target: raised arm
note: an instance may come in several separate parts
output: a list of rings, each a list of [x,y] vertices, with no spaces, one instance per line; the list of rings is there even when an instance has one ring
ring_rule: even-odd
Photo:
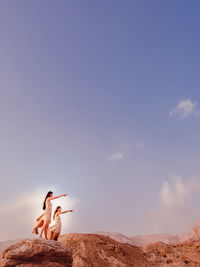
[[[46,200],[53,200],[58,198],[67,196],[67,194],[61,194],[63,195],[59,195],[54,197],[50,197]]]
[[[73,212],[75,210],[65,210],[67,211],[57,212],[56,215],[58,215],[63,214],[69,212]]]

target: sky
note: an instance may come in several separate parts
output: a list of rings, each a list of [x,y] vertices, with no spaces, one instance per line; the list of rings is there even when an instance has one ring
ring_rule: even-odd
[[[29,237],[35,218],[42,213],[42,203],[47,191],[53,190],[55,195],[69,193],[67,198],[53,201],[54,207],[61,203],[63,209],[73,208],[75,213],[63,215],[63,233],[76,232],[82,233],[100,231],[120,232],[128,236],[157,233],[177,233],[188,232],[200,215],[199,203],[200,199],[200,67],[200,58],[199,1],[176,0],[178,1],[136,0],[67,1],[37,0],[1,0],[0,5],[0,190],[0,240]]]

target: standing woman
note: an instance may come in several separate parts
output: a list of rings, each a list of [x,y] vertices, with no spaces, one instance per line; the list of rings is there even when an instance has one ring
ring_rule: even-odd
[[[44,211],[42,215],[38,218],[37,219],[32,231],[32,233],[38,234],[38,228],[42,227],[41,228],[41,229],[39,237],[42,237],[43,231],[45,235],[45,239],[47,239],[47,232],[49,225],[51,221],[52,207],[51,200],[53,200],[62,197],[66,196],[68,194],[64,194],[57,196],[53,197],[53,192],[51,191],[49,191],[46,196],[43,205],[43,209]]]
[[[48,229],[48,239],[52,240],[56,240],[56,242],[61,232],[61,219],[59,215],[69,212],[73,212],[73,210],[71,210],[61,211],[61,207],[59,206],[57,207],[56,208],[54,212],[53,219],[54,221],[55,219],[55,224]]]

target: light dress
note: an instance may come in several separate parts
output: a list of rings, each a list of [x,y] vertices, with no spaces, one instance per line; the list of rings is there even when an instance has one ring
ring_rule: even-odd
[[[39,226],[41,224],[42,221],[44,225],[48,220],[50,224],[51,222],[52,206],[51,201],[47,202],[46,200],[46,210],[45,208],[44,212],[35,223],[32,231],[33,233],[38,234],[38,226],[41,227],[41,226]]]
[[[46,203],[46,208],[44,212],[42,217],[41,217],[40,221],[43,220],[44,220],[44,222],[48,221],[48,219],[51,223],[52,206],[51,201],[47,202]]]
[[[61,233],[61,219],[59,215],[58,214],[55,218],[55,224],[50,227],[49,226],[48,233],[48,239],[50,239],[50,238],[54,233],[59,234]]]

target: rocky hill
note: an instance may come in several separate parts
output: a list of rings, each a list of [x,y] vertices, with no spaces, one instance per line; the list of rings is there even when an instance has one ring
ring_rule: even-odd
[[[91,266],[100,267],[109,267],[113,266],[113,267],[117,266],[121,267],[130,266],[145,267],[149,267],[148,261],[144,255],[143,251],[139,248],[128,244],[124,244],[116,241],[108,237],[92,234],[71,234],[67,235],[61,236],[59,241],[65,244],[69,248],[71,249],[73,257],[73,267],[87,267]]]
[[[198,221],[192,228],[189,234],[181,236],[160,235],[156,238],[161,238],[167,241],[166,243],[162,242],[158,242],[142,247],[138,247],[134,245],[125,236],[115,233],[109,234],[122,242],[119,242],[109,237],[107,233],[95,234],[69,234],[61,236],[58,242],[54,241],[47,241],[43,239],[29,239],[20,241],[5,248],[0,257],[0,267],[58,267],[143,267],[183,267],[187,266],[192,267],[200,267],[200,221]],[[155,240],[155,236],[148,236],[148,240]],[[187,241],[182,242],[181,239],[187,238]],[[5,242],[0,244],[5,246]]]
[[[199,267],[200,265],[200,241],[195,241],[192,240],[172,245],[161,243],[163,242],[159,242],[152,244],[148,245],[144,250],[144,251],[149,263],[149,267],[186,267],[186,266],[191,267]]]
[[[200,241],[192,240],[176,244],[165,244],[161,242],[154,243],[142,248],[118,242],[108,237],[94,234],[69,234],[61,236],[59,241],[47,241],[43,239],[32,239],[24,240],[10,246],[3,251],[0,258],[0,266],[3,267],[81,267],[187,267],[200,267]]]
[[[24,240],[8,247],[2,252],[0,260],[0,267],[7,267],[16,266],[25,267],[65,267],[114,267],[127,267],[125,266],[149,267],[149,264],[144,253],[140,248],[125,244],[120,243],[107,237],[93,234],[69,234],[61,236],[60,242],[52,241],[48,241],[41,239]]]

